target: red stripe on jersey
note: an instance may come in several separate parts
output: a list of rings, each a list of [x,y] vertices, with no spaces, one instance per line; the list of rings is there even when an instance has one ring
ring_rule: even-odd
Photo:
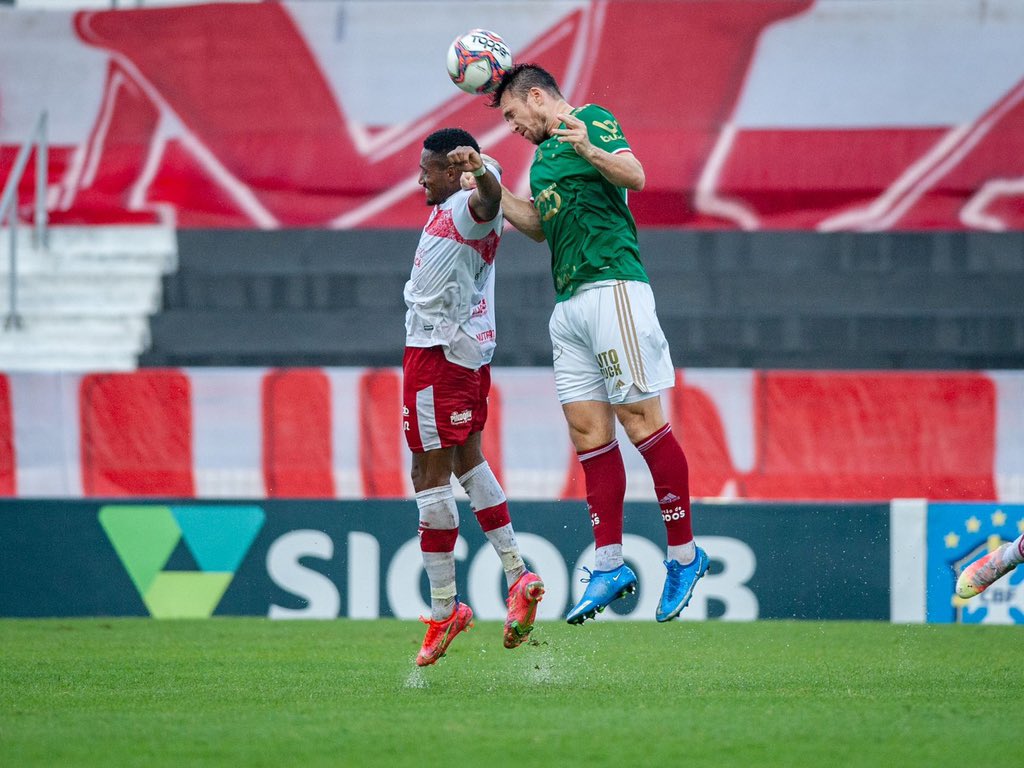
[[[80,430],[83,494],[89,497],[159,496],[189,498],[195,495],[193,472],[190,385],[188,377],[179,371],[154,369],[124,374],[93,374],[82,377],[79,390]]]
[[[390,368],[365,371],[359,382],[360,458],[364,497],[369,498],[403,498],[406,494],[402,456],[404,450],[402,408],[401,376]]]
[[[16,461],[13,438],[13,429],[12,406],[9,381],[7,375],[0,375],[0,496],[14,496],[16,492]]]
[[[487,264],[493,264],[499,240],[498,234],[492,230],[484,238],[472,240],[464,238],[460,235],[454,223],[451,211],[447,210],[439,210],[437,214],[428,224],[425,229],[425,233],[437,237],[450,239],[473,248]]]
[[[294,369],[275,371],[267,374],[262,381],[263,474],[268,498],[333,498],[335,494],[332,456],[330,383],[323,371]]]

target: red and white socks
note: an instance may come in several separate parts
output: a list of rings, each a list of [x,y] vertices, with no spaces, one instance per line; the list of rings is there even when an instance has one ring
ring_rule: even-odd
[[[515,533],[512,526],[506,497],[493,472],[485,461],[457,479],[468,495],[471,507],[485,535],[500,558],[509,588],[527,571],[520,553]]]
[[[454,611],[457,594],[454,551],[458,536],[459,514],[450,484],[415,493],[415,498],[419,514],[419,532],[421,553],[430,586],[432,619],[436,621],[447,619]]]
[[[625,469],[616,439],[611,442],[588,451],[579,452],[578,456],[584,471],[588,508],[593,528],[595,544],[595,571],[611,571],[623,564],[622,542],[623,530],[623,504],[626,487]]]
[[[683,449],[673,435],[670,424],[666,424],[635,445],[648,465],[654,484],[667,534],[667,559],[686,565],[693,561],[696,553],[692,525],[688,478],[688,464]]]

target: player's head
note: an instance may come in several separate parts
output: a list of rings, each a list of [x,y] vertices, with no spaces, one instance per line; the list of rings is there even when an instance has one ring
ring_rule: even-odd
[[[443,128],[432,133],[424,139],[421,156],[419,182],[426,192],[426,203],[431,206],[443,202],[455,192],[459,190],[461,173],[448,159],[448,153],[460,146],[469,146],[479,152],[479,145],[471,134],[460,128]]]
[[[539,144],[549,137],[549,129],[557,125],[555,117],[558,106],[565,101],[553,76],[541,67],[534,64],[519,64],[507,72],[491,96],[489,106],[500,109],[509,128],[535,144]]]

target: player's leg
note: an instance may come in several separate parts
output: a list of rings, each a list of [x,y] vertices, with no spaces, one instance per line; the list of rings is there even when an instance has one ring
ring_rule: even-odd
[[[421,555],[430,586],[431,616],[422,646],[416,660],[419,666],[432,664],[442,657],[456,635],[471,625],[472,611],[457,599],[454,550],[458,536],[459,517],[450,480],[454,465],[455,446],[467,436],[451,425],[450,412],[460,413],[462,399],[458,396],[460,371],[449,371],[442,352],[437,347],[428,349],[407,349],[403,363],[403,408],[406,438],[412,453],[411,473],[419,519],[419,536]]]
[[[604,310],[596,322],[598,337],[609,361],[605,382],[618,420],[647,463],[654,483],[667,537],[666,579],[656,616],[659,621],[667,621],[676,617],[689,601],[696,583],[708,569],[708,556],[694,542],[689,491],[688,465],[685,454],[662,410],[660,392],[675,385],[675,372],[667,343],[657,318],[653,294],[649,284],[624,280],[606,292]],[[614,312],[607,311],[607,303],[614,305]]]
[[[517,647],[525,641],[532,630],[538,605],[544,594],[544,584],[538,575],[528,570],[522,558],[510,515],[506,495],[482,453],[482,433],[487,419],[487,399],[490,387],[490,366],[484,366],[480,371],[480,393],[473,415],[472,432],[463,444],[455,448],[454,467],[456,476],[469,497],[470,505],[481,528],[502,563],[508,591],[507,614],[504,630],[504,645],[508,648]]]
[[[689,602],[697,581],[706,573],[709,562],[706,552],[695,544],[692,528],[688,478],[688,466],[684,452],[664,418],[659,397],[653,396],[615,406],[616,414],[630,438],[646,461],[652,477],[666,531],[667,555],[665,562],[667,573],[656,615],[658,621],[673,620]]]
[[[964,568],[957,580],[956,589],[958,596],[965,599],[970,598],[984,591],[996,581],[1013,570],[1024,561],[1024,533],[1012,542],[1006,542],[996,549]]]
[[[554,353],[554,369],[556,388],[572,441],[584,471],[587,501],[595,542],[595,560],[583,596],[567,615],[567,622],[575,624],[593,618],[613,601],[636,590],[636,576],[623,560],[622,543],[625,471],[614,430],[614,418],[596,356],[590,345],[587,318],[601,288],[585,290],[568,301],[557,304],[549,325]]]
[[[412,454],[412,475],[419,520],[419,538],[421,552],[431,591],[431,619],[440,621],[450,616],[454,610],[457,597],[454,551],[458,536],[459,516],[450,481],[452,467],[453,447]]]

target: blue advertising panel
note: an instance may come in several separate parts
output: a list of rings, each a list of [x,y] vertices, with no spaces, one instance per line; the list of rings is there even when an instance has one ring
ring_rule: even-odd
[[[0,616],[151,616],[157,618],[203,618],[215,615],[259,615],[273,618],[414,617],[429,612],[427,583],[419,551],[416,507],[412,501],[332,501],[280,500],[204,502],[146,500],[129,502],[77,501],[0,502]],[[694,504],[695,529],[700,544],[710,553],[711,565],[683,616],[685,620],[783,618],[814,619],[889,619],[888,504]],[[510,505],[523,555],[545,581],[548,591],[538,613],[541,619],[560,619],[584,590],[582,567],[592,565],[593,542],[584,502],[529,502]],[[624,553],[641,580],[639,591],[602,615],[602,620],[631,619],[652,620],[664,577],[664,529],[657,504],[626,505]],[[468,507],[462,504],[460,534],[455,551],[459,591],[480,619],[504,619],[506,593],[501,566]]]
[[[955,595],[956,579],[963,568],[981,556],[999,547],[1002,543],[1016,539],[1024,530],[1024,505],[979,503],[932,503],[928,505],[926,538],[927,556],[927,619],[928,623],[1024,624],[1024,568],[1018,568],[977,596],[965,601]]]

